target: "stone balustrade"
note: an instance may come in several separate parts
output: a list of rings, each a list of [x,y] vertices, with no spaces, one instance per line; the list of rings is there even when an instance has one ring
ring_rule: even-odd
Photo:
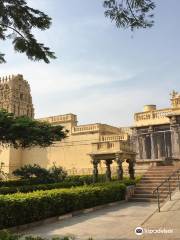
[[[100,129],[100,124],[89,124],[85,125],[82,125],[73,127],[72,132],[72,134],[84,133],[91,132],[98,132]]]
[[[133,151],[132,146],[128,143],[130,142],[125,142],[117,140],[116,141],[102,142],[92,143],[92,153],[104,153],[109,152],[107,153],[114,152],[128,152]]]
[[[120,141],[124,141],[128,140],[128,134],[127,133],[123,133],[119,135],[108,135],[100,136],[100,142],[117,141],[117,140]]]
[[[106,132],[107,133],[116,133],[116,134],[121,131],[120,130],[118,127],[114,127],[106,124],[95,123],[97,124],[91,124],[75,126],[72,129],[72,134],[81,134],[91,132],[97,132],[102,134]]]
[[[61,123],[74,121],[78,120],[76,119],[76,115],[72,114],[67,114],[63,115],[53,116],[50,117],[37,119],[40,121],[43,121],[51,123]]]
[[[166,108],[166,109],[151,111],[147,112],[143,112],[137,113],[134,115],[135,125],[135,126],[139,126],[148,125],[169,123],[169,118],[166,117],[173,111],[172,108]]]

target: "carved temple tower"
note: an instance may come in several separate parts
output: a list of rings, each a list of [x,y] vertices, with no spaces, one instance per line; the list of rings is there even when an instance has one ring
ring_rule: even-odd
[[[33,107],[31,94],[30,87],[27,81],[25,80],[24,79],[22,75],[19,74],[15,76],[13,75],[0,78],[0,109],[3,109],[10,113],[12,113],[16,116],[27,116],[31,118],[34,118],[34,109]],[[0,147],[0,166],[3,170],[5,173],[9,173],[18,168],[22,165],[22,149],[15,149],[12,147]]]
[[[10,113],[12,113],[16,116],[27,116],[33,118],[34,118],[34,110],[32,102],[31,92],[29,83],[25,80],[24,80],[22,75],[19,74],[15,76],[13,75],[0,78],[0,109],[4,109]]]

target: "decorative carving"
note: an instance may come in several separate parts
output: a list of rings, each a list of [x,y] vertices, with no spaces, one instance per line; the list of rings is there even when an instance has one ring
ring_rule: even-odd
[[[128,167],[130,179],[135,179],[135,168],[134,170],[135,161],[132,159],[127,159],[127,161],[126,161],[129,165],[129,167]]]
[[[110,165],[112,164],[112,160],[105,160],[106,168],[106,179],[107,181],[111,181],[111,169]]]
[[[34,118],[34,110],[32,102],[32,99],[30,91],[30,87],[27,81],[23,79],[23,75],[18,74],[18,75],[7,76],[0,78],[0,108],[2,108],[11,113],[14,113],[15,116],[22,116],[22,115]]]
[[[124,160],[121,160],[119,154],[116,154],[116,159],[115,159],[117,163],[118,167],[117,170],[117,174],[118,180],[122,180],[123,178],[123,169],[122,164]]]
[[[98,178],[98,168],[99,160],[93,159],[93,158],[92,156],[92,161],[91,161],[93,165],[93,181],[94,183],[97,182]]]

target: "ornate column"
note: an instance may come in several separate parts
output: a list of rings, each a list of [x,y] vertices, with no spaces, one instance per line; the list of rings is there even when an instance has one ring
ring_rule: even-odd
[[[126,162],[130,165],[128,167],[130,179],[133,179],[134,181],[135,177],[135,168],[134,170],[135,160],[133,159],[128,159]]]
[[[155,159],[155,149],[154,145],[155,147],[154,141],[153,130],[152,126],[150,126],[148,132],[149,130],[151,142],[151,158],[152,160]]]
[[[145,144],[146,146],[146,142],[145,135],[142,135],[142,148],[143,152],[142,153],[142,157],[143,159],[147,159],[146,148]]]
[[[157,134],[157,149],[158,155],[158,159],[161,159],[162,156],[161,151],[162,153],[161,149],[162,145],[161,140],[161,135],[160,137],[158,132]]]
[[[134,128],[133,129],[133,133],[131,139],[132,140],[133,148],[134,152],[135,152],[137,153],[136,158],[137,159],[142,159],[142,155],[141,148],[142,148],[139,135],[138,133],[138,129]]]
[[[118,180],[123,180],[123,167],[122,166],[123,160],[121,160],[119,154],[116,154],[116,158],[115,161],[116,161],[118,166],[117,169],[117,176]]]
[[[176,117],[177,116],[169,116],[170,120],[170,124],[171,136],[172,150],[171,148],[172,152],[172,157],[175,158],[179,158],[180,152],[180,125]]]
[[[106,168],[106,179],[107,181],[111,181],[111,169],[110,165],[112,164],[112,160],[105,160]]]
[[[92,157],[92,161],[91,161],[93,165],[93,181],[94,183],[98,181],[98,165],[100,161],[95,159]]]
[[[155,154],[154,141],[153,133],[150,134],[151,144],[151,159],[154,160],[155,158]]]

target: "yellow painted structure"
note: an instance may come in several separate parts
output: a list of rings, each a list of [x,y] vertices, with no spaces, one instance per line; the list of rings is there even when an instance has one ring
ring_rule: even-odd
[[[91,155],[95,149],[99,152],[107,152],[105,153],[116,151],[121,148],[123,151],[128,152],[132,151],[132,147],[129,140],[132,133],[131,128],[122,128],[100,123],[82,125],[78,125],[77,117],[75,114],[69,113],[69,114],[54,116],[38,119],[40,121],[45,121],[55,125],[61,125],[69,131],[67,138],[47,148],[43,148],[19,149],[18,150],[8,147],[0,149],[0,165],[3,171],[11,174],[12,171],[26,164],[38,164],[46,168],[51,167],[54,162],[57,166],[61,166],[69,171],[69,173],[83,174],[83,173],[87,174],[92,168]],[[9,112],[13,113],[17,116],[26,115],[33,118],[34,116],[34,111],[29,83],[24,79],[22,75],[18,75],[16,76],[12,76],[0,78],[0,107],[5,109]],[[135,113],[134,118],[134,127],[154,126],[164,124],[169,124],[170,120],[168,115],[180,114],[180,95],[174,91],[171,95],[171,107],[157,110],[155,105],[146,105],[143,112]],[[105,168],[105,165],[100,164],[100,168]]]
[[[92,152],[93,147],[93,143],[117,142],[122,141],[126,144],[129,137],[130,129],[128,128],[121,128],[99,123],[83,125],[78,125],[77,116],[73,113],[68,114],[38,119],[40,121],[45,121],[55,125],[61,125],[69,131],[67,138],[66,138],[60,142],[56,142],[53,146],[46,148],[39,148],[37,147],[29,149],[19,149],[17,150],[11,147],[1,148],[0,151],[0,164],[4,172],[8,173],[12,173],[12,171],[26,164],[38,164],[46,168],[51,167],[54,162],[57,166],[61,166],[70,171],[68,172],[76,171],[76,173],[88,173],[88,169],[92,169],[91,158],[89,154]],[[27,81],[23,77],[21,74],[16,76],[2,77],[0,84],[0,107],[8,111],[13,113],[17,116],[26,115],[32,117],[34,116],[34,110],[30,91],[30,87]],[[107,146],[107,150],[112,148],[113,144]]]

